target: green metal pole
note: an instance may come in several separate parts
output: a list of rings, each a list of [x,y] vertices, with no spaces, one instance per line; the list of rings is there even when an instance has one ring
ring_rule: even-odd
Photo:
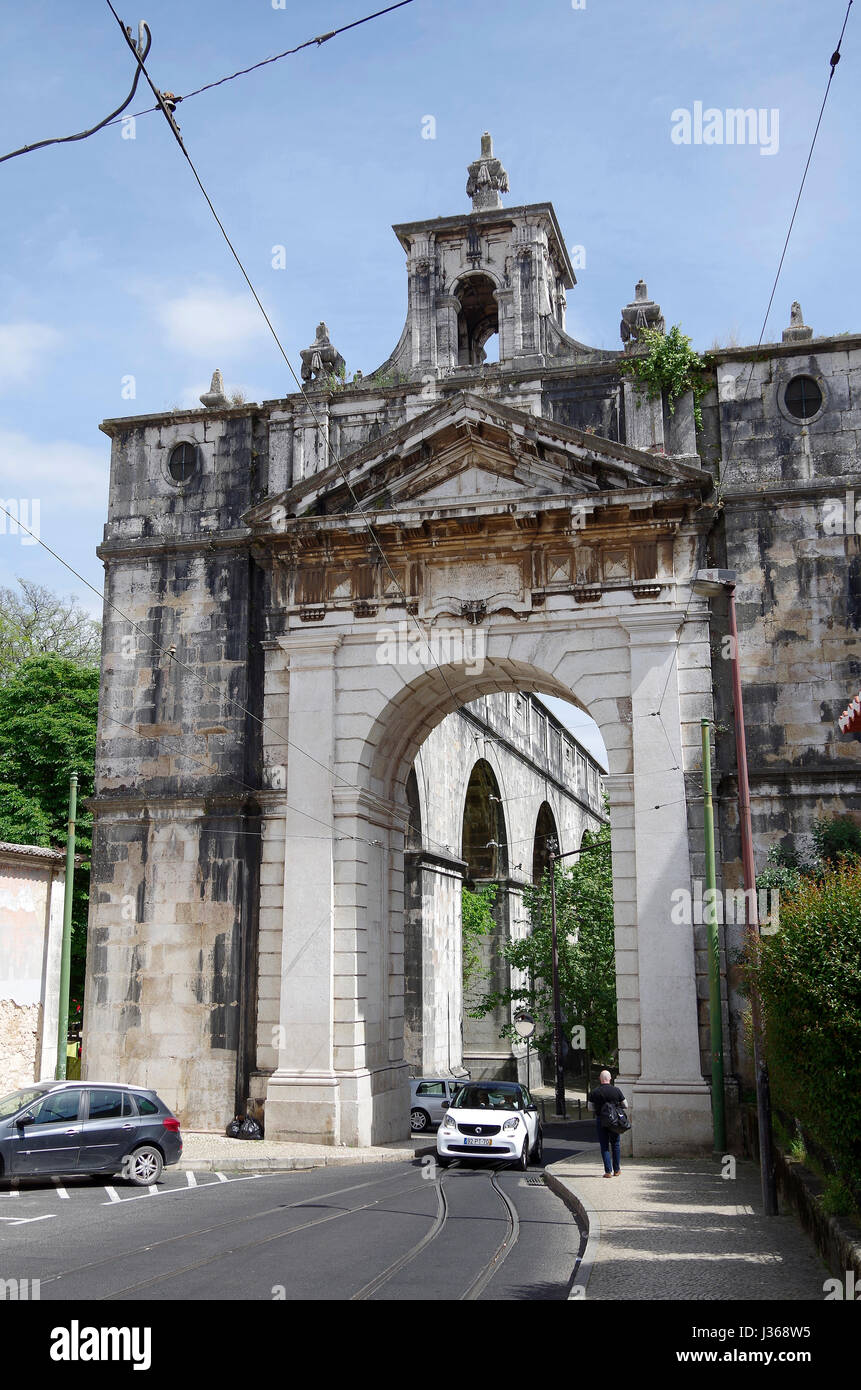
[[[705,901],[709,904],[705,913],[708,937],[711,1058],[714,1151],[723,1154],[726,1149],[723,1051],[718,930],[716,904],[716,881],[714,827],[711,774],[710,733],[709,721],[702,718],[702,758],[704,793],[704,827],[706,890]]]
[[[71,938],[74,877],[76,805],[78,773],[72,771],[70,779],[66,858],[62,949],[59,994],[57,1058],[55,1080],[66,1080],[69,1000]]]

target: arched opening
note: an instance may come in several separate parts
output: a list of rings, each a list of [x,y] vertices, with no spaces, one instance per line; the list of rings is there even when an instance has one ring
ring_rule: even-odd
[[[461,307],[458,317],[458,366],[474,366],[483,364],[486,360],[498,360],[498,343],[495,358],[490,358],[484,347],[490,338],[499,332],[499,316],[493,281],[487,275],[477,274],[462,279],[454,291]]]
[[[507,873],[507,849],[505,823],[499,786],[492,768],[483,758],[474,765],[469,780],[464,804],[462,838],[462,857],[467,866],[467,883],[473,885],[478,882],[496,882]]]
[[[549,865],[549,856],[552,849],[557,854],[560,850],[558,831],[555,818],[549,805],[545,800],[540,807],[536,822],[533,845],[532,876],[533,883],[538,885]]]
[[[708,1098],[698,1033],[696,965],[691,927],[671,917],[672,891],[691,872],[683,770],[638,732],[664,685],[643,683],[656,670],[654,620],[637,611],[635,633],[649,639],[634,644],[626,626],[614,619],[576,623],[550,615],[542,628],[513,627],[508,614],[489,622],[482,662],[448,662],[416,672],[404,659],[385,671],[374,635],[342,645],[323,634],[310,662],[290,667],[291,733],[335,750],[336,787],[329,777],[296,773],[296,795],[305,799],[286,819],[283,914],[291,961],[280,977],[280,1017],[285,1021],[278,1068],[267,1081],[267,1123],[279,1134],[333,1134],[334,1141],[363,1144],[403,1138],[409,1122],[408,1069],[404,1057],[404,840],[411,813],[407,784],[420,751],[419,792],[461,768],[458,810],[463,816],[472,770],[465,740],[451,763],[425,758],[422,746],[447,716],[494,694],[506,697],[510,729],[517,699],[532,693],[556,697],[593,716],[606,740],[613,827],[609,920],[620,1076],[631,1079],[635,1107],[644,1098],[636,1141],[649,1153],[674,1130],[683,1093],[689,1142],[705,1142],[709,1133]],[[463,1064],[457,1050],[462,993],[457,975],[459,902],[464,880],[502,874],[510,913],[528,883],[538,811],[546,795],[524,798],[505,780],[504,802],[489,801],[501,791],[495,728],[479,746],[497,785],[479,769],[467,825],[446,833],[422,796],[424,852],[436,854],[439,909],[424,936],[423,1020],[438,1065],[450,1051],[452,1073]],[[331,807],[338,834],[310,852],[304,815],[323,816]],[[580,828],[561,815],[554,791],[553,803],[564,847],[580,843]],[[330,691],[326,739],[321,744],[321,692]],[[669,663],[675,659],[675,631],[659,630]],[[549,770],[559,759],[549,734],[540,750]],[[304,632],[295,636],[296,652],[304,658],[308,641]],[[593,809],[588,778],[583,810]],[[499,805],[505,813],[505,832],[499,831]],[[654,805],[658,773],[662,805]],[[665,709],[677,716],[668,694]]]

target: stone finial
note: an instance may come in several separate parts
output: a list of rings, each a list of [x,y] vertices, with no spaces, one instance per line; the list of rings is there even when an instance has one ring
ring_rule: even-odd
[[[201,395],[199,399],[204,406],[209,409],[225,408],[230,404],[225,393],[223,379],[221,371],[217,369],[213,372],[209,390]]]
[[[661,313],[660,305],[649,299],[647,285],[642,279],[635,285],[635,299],[622,309],[620,332],[626,351],[633,351],[644,328],[657,329],[660,333],[665,333],[665,320]]]
[[[315,340],[311,347],[300,351],[302,365],[301,372],[302,380],[306,382],[324,375],[344,377],[345,371],[345,362],[343,358],[331,344],[326,323],[321,321],[317,327]]]
[[[789,327],[783,330],[782,342],[799,342],[811,340],[813,336],[813,329],[804,324],[801,307],[799,301],[794,301],[791,306]]]
[[[466,191],[471,198],[473,211],[500,209],[502,205],[500,194],[509,191],[508,176],[500,161],[493,155],[492,139],[490,134],[486,132],[481,136],[481,157],[469,164]]]

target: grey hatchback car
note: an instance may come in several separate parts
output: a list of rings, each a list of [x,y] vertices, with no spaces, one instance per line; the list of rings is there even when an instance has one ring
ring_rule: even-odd
[[[134,1184],[145,1186],[158,1181],[164,1167],[178,1162],[183,1149],[179,1122],[153,1090],[114,1083],[76,1082],[39,1082],[0,1097],[0,1178],[36,1175],[60,1175],[76,1173],[121,1174]]]

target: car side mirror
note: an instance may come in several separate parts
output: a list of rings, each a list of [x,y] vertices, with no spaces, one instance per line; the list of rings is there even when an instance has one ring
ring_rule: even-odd
[[[32,1123],[35,1121],[35,1117],[31,1112],[25,1111],[16,1119],[16,1126],[24,1126]]]

